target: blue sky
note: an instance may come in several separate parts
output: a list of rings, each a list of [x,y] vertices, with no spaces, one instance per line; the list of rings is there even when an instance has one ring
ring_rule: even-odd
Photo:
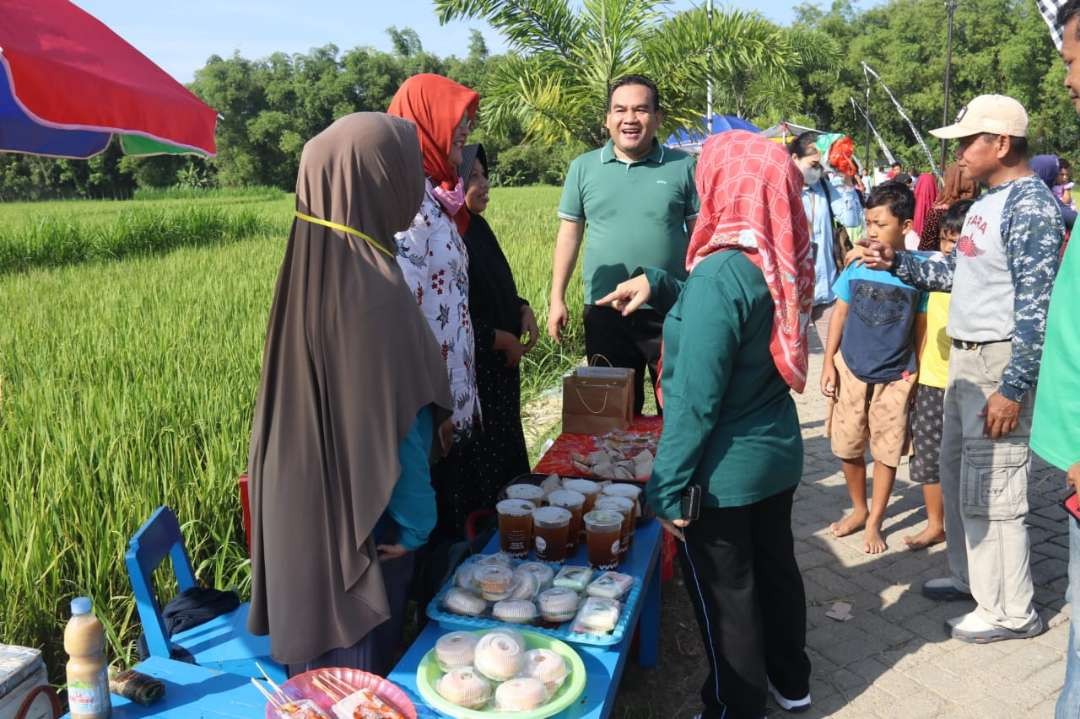
[[[418,33],[426,49],[440,55],[465,55],[470,27],[482,30],[492,52],[505,49],[501,37],[481,22],[457,22],[441,28],[436,20],[431,0],[183,0],[74,0],[76,4],[100,19],[180,81],[188,82],[211,54],[227,56],[238,50],[242,55],[253,58],[265,56],[275,51],[300,52],[331,42],[343,49],[366,45],[386,50],[390,49],[385,29],[391,25],[412,27]],[[716,0],[716,6],[755,10],[782,24],[791,20],[794,3],[771,0]],[[706,1],[674,0],[674,8],[687,8]]]

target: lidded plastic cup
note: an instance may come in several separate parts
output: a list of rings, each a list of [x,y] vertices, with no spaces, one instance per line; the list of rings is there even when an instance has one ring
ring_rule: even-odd
[[[569,490],[581,493],[586,499],[584,507],[585,511],[590,511],[596,498],[599,496],[602,487],[596,482],[584,479],[568,479],[563,481],[563,488]]]
[[[564,508],[551,506],[537,508],[533,513],[533,526],[534,540],[537,557],[542,561],[561,562],[565,560],[567,552],[567,546],[571,529],[572,513]]]
[[[605,495],[596,500],[595,506],[597,510],[612,510],[617,511],[623,516],[623,523],[621,529],[621,543],[620,552],[626,552],[629,548],[631,541],[631,536],[634,530],[635,509],[636,505],[634,501],[626,497]]]
[[[552,492],[548,495],[547,500],[549,505],[555,507],[559,507],[570,510],[581,508],[585,502],[585,495],[577,491],[566,489],[560,489]]]
[[[599,484],[591,480],[583,479],[567,479],[563,481],[563,487],[564,489],[578,492],[586,496],[594,495],[600,492],[601,488]]]
[[[524,483],[507,485],[504,490],[507,498],[512,499],[517,499],[530,501],[539,506],[544,497],[544,492],[542,488],[536,485]]]
[[[568,525],[572,517],[572,513],[568,510],[564,508],[555,506],[545,506],[533,510],[534,527],[563,527]]]
[[[624,483],[612,483],[602,488],[602,494],[606,496],[612,496],[625,497],[631,499],[636,505],[640,502],[642,493],[642,487]],[[635,510],[640,515],[640,509]]]
[[[496,503],[500,540],[500,549],[514,558],[522,558],[526,557],[533,541],[533,528],[532,511],[537,508],[533,502],[519,499],[506,499]]]
[[[617,567],[622,546],[622,538],[625,516],[618,511],[605,509],[598,509],[584,515],[584,521],[586,529],[587,553],[589,563],[596,569],[612,569]]]
[[[527,500],[517,499],[506,499],[497,503],[496,510],[499,515],[504,515],[514,517],[529,516],[536,507],[535,503]]]
[[[573,490],[565,489],[552,491],[547,497],[548,506],[560,507],[569,510],[572,516],[567,547],[569,551],[573,549],[578,545],[580,537],[584,534],[584,527],[582,519],[586,498],[584,494]]]

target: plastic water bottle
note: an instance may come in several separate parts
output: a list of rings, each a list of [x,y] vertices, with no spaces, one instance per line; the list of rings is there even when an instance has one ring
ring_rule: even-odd
[[[77,597],[71,601],[72,616],[66,627],[64,635],[64,648],[70,658],[66,666],[69,708],[72,719],[108,719],[111,715],[111,703],[105,654],[105,638],[103,626],[93,612],[91,599],[87,597]]]

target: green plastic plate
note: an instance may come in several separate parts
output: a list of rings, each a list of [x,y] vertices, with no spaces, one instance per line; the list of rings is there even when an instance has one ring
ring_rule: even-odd
[[[444,699],[434,688],[444,673],[437,663],[434,647],[423,657],[417,670],[417,687],[422,697],[429,705],[446,714],[457,719],[545,719],[561,712],[573,704],[583,694],[586,684],[586,672],[582,660],[573,648],[560,640],[525,630],[514,629],[524,636],[528,649],[548,649],[564,657],[570,665],[570,673],[560,689],[548,703],[530,712],[501,712],[494,710],[472,710],[458,706]],[[487,629],[472,632],[478,636],[497,630]]]

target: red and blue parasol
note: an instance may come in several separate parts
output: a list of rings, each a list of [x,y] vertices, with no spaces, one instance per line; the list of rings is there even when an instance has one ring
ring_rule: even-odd
[[[67,0],[0,0],[0,151],[85,159],[104,151],[113,135],[117,136],[125,153],[136,155],[192,153],[210,157],[216,153],[214,133],[218,113],[93,16]]]

